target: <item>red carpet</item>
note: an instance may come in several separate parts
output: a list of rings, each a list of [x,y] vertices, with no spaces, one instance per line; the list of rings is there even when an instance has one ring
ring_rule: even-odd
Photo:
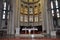
[[[1,39],[0,37],[0,40],[60,40],[60,38],[33,38],[35,39],[29,38],[3,38]]]

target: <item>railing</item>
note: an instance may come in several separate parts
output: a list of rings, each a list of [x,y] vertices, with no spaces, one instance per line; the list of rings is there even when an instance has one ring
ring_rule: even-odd
[[[22,30],[30,32],[28,33],[31,34],[32,29],[34,31],[39,29],[36,28],[23,28]]]

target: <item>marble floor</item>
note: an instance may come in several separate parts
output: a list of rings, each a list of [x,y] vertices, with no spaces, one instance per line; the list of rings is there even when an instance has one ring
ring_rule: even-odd
[[[19,37],[15,38],[0,38],[0,40],[60,40],[60,38],[26,38]]]

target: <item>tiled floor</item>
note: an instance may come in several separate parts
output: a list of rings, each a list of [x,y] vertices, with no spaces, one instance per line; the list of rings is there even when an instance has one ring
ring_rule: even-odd
[[[0,40],[60,40],[60,38],[33,38],[35,39],[29,38],[0,38]]]

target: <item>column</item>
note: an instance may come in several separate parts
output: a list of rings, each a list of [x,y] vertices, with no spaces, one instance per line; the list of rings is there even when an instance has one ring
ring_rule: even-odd
[[[45,22],[45,6],[44,2],[46,1],[42,0],[41,0],[40,4],[41,2],[41,8],[40,6],[41,11],[42,23],[42,31],[46,30],[45,27],[46,29]]]
[[[46,16],[45,14],[46,18],[46,24],[47,30],[47,34],[50,34],[53,29],[53,21],[52,14],[50,8],[50,2],[47,0],[45,0],[45,4],[44,2],[45,6],[45,12]]]
[[[13,10],[12,15],[12,21],[11,30],[11,34],[14,35],[15,27],[15,15],[16,11],[14,10],[16,10],[15,5],[15,0],[12,0],[12,12]]]
[[[49,29],[50,31],[49,26],[50,28],[49,19],[49,15],[47,14],[49,14],[47,10],[47,0],[44,0],[44,13],[45,17],[44,20],[45,18],[45,23],[44,23],[46,28],[45,29],[47,33],[48,35],[49,33]]]
[[[12,7],[13,4],[11,0],[10,3],[11,4],[9,4],[11,8],[9,9],[11,9],[9,13],[9,16],[7,28],[7,34],[12,35],[14,35],[12,33],[12,29],[15,29],[13,28],[12,27],[13,21],[12,23],[13,15],[13,5]],[[13,25],[13,27],[14,27],[14,26]]]
[[[17,23],[16,32],[16,36],[19,36],[20,34],[20,0],[16,0],[17,4],[16,2],[17,5],[16,6],[17,11],[16,9],[17,19]]]

